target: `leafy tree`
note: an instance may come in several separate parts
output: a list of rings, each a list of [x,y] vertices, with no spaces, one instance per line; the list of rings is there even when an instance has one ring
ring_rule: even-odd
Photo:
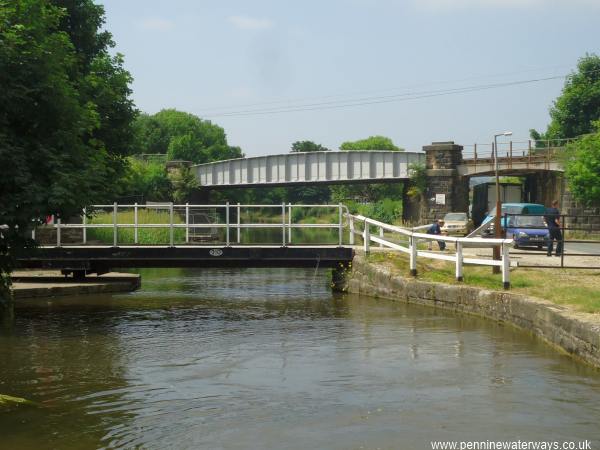
[[[364,150],[381,150],[400,151],[404,151],[404,149],[396,146],[391,139],[383,136],[371,136],[367,138],[355,141],[351,141],[343,142],[340,146],[340,150],[353,150],[357,151]]]
[[[173,186],[164,163],[160,161],[142,160],[135,158],[129,158],[127,170],[120,182],[121,192],[141,197],[145,200],[154,201],[170,201],[172,197]]]
[[[180,167],[168,175],[173,188],[173,202],[181,204],[190,200],[193,191],[199,187],[199,184],[195,176],[192,172],[189,167]]]
[[[134,134],[136,138],[136,153],[166,153],[171,160],[184,160],[200,163],[244,157],[240,147],[229,146],[223,129],[207,120],[203,120],[192,114],[172,109],[165,109],[153,115],[141,114],[134,125]]]
[[[531,139],[540,139],[545,140],[574,138],[594,131],[593,121],[600,120],[600,57],[591,53],[580,59],[577,65],[577,70],[568,76],[561,94],[554,102],[550,110],[551,121],[545,133],[540,133],[535,130],[530,130]]]
[[[332,199],[335,202],[342,202],[355,201],[371,203],[376,202],[385,198],[402,199],[402,183],[373,183],[371,184],[352,184],[335,186],[331,187]],[[380,150],[403,151],[403,149],[395,145],[390,138],[382,136],[372,136],[365,139],[345,142],[340,145],[341,150],[355,151],[364,150]]]
[[[325,147],[320,144],[317,144],[312,141],[305,140],[307,141],[297,141],[293,143],[291,151],[293,153],[306,152],[327,151],[331,150]]]
[[[600,203],[600,121],[594,122],[595,132],[587,135],[567,146],[567,160],[565,166],[565,174],[569,183],[569,187],[575,198],[585,204]]]
[[[0,290],[5,293],[15,256],[31,245],[24,232],[35,222],[41,222],[47,215],[54,214],[65,217],[77,213],[87,204],[105,201],[112,195],[115,177],[123,172],[125,165],[122,157],[129,149],[127,137],[129,122],[135,114],[129,95],[130,75],[122,68],[122,56],[110,57],[108,51],[112,43],[109,33],[99,31],[103,21],[103,10],[89,0],[71,0],[67,2],[34,0],[0,1],[0,126],[0,167],[4,168],[0,181],[0,223],[3,227],[0,237]]]

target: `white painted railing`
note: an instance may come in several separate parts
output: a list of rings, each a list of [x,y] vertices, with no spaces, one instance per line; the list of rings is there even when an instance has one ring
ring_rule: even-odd
[[[370,252],[371,241],[382,246],[406,253],[410,255],[410,273],[415,276],[417,272],[417,258],[421,257],[454,262],[456,278],[459,282],[463,280],[463,265],[468,264],[490,266],[497,266],[501,267],[503,287],[510,288],[510,261],[509,250],[513,243],[512,239],[498,239],[455,237],[426,234],[381,222],[359,215],[348,215],[350,235],[350,244],[354,246],[355,234],[363,237],[363,248],[366,253]],[[463,250],[468,247],[491,248],[501,246],[501,260],[465,257]],[[442,241],[448,244],[455,244],[455,253],[451,254],[421,250],[417,249],[419,241],[437,242]],[[406,241],[405,245],[385,239],[385,231],[400,234]],[[356,222],[360,222],[364,225],[362,231],[356,229]],[[377,235],[371,234],[371,226],[378,229]]]
[[[185,244],[190,244],[192,230],[201,229],[225,229],[224,245],[228,246],[232,245],[233,232],[235,231],[235,244],[241,244],[241,230],[246,228],[275,229],[281,229],[281,246],[292,245],[293,235],[292,230],[317,228],[338,230],[338,246],[342,245],[346,217],[348,213],[347,207],[343,204],[333,205],[322,205],[282,203],[277,205],[269,204],[216,204],[206,205],[184,204],[178,205],[170,203],[141,205],[137,203],[133,204],[121,205],[116,203],[105,205],[93,205],[82,210],[81,223],[64,223],[59,219],[52,225],[56,230],[56,247],[62,247],[62,232],[67,229],[82,229],[82,244],[88,244],[87,230],[97,228],[109,228],[113,230],[113,239],[112,246],[119,247],[119,229],[134,229],[133,245],[139,244],[139,230],[146,228],[160,228],[169,230],[169,246],[175,246],[175,229],[185,229]],[[293,223],[293,209],[322,208],[337,212],[335,222],[325,223]],[[242,209],[278,209],[281,213],[281,221],[269,223],[245,223],[241,221]],[[168,211],[168,221],[161,223],[143,223],[139,221],[139,212],[144,209]],[[210,210],[223,217],[223,222],[194,223],[189,221],[193,211],[203,211]],[[112,223],[90,223],[89,218],[99,211],[111,214]],[[119,213],[126,210],[133,211],[133,223],[119,223]],[[35,229],[32,229],[32,238],[35,239]],[[268,219],[277,217],[271,214]],[[235,221],[230,219],[235,214]],[[175,217],[179,218],[180,222],[176,221]]]

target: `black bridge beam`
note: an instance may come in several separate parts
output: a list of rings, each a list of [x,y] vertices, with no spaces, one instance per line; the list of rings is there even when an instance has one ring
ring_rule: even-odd
[[[333,268],[351,262],[353,257],[353,249],[345,247],[211,247],[166,247],[162,246],[132,247],[104,247],[67,246],[63,247],[40,247],[31,251],[28,255],[19,258],[18,266],[22,268],[49,269],[89,273],[105,273],[118,268],[163,268],[186,267],[279,267],[286,268],[309,267]]]

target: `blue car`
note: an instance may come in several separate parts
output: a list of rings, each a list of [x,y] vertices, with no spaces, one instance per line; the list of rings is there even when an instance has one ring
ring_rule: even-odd
[[[514,239],[514,248],[525,247],[536,247],[539,249],[543,248],[546,244],[549,237],[549,233],[543,218],[543,216],[535,216],[519,216],[509,217],[508,221],[508,225],[506,229],[506,237]]]

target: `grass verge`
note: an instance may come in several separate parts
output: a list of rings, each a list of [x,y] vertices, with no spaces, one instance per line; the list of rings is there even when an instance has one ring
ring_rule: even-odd
[[[567,305],[579,311],[591,313],[600,313],[600,271],[584,271],[560,269],[544,269],[516,268],[511,271],[511,291],[545,299],[560,305]],[[443,261],[420,259],[417,265],[417,278],[421,280],[451,284],[464,284],[492,290],[501,290],[502,284],[500,275],[492,274],[492,268],[466,265],[464,269],[464,282],[460,283],[455,279],[454,264]],[[384,264],[400,275],[407,276],[409,272],[409,263],[407,255],[389,252],[373,252],[368,257],[368,262]]]

